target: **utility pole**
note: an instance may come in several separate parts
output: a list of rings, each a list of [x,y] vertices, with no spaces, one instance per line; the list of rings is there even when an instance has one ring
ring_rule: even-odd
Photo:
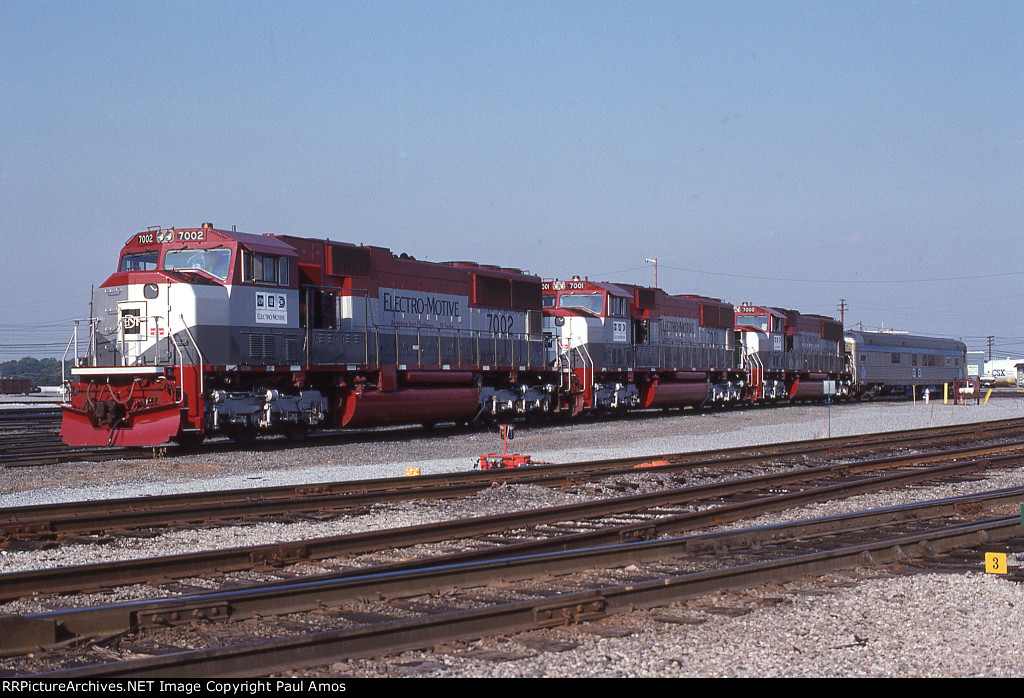
[[[654,264],[654,287],[658,288],[658,273],[657,269],[658,261],[657,257],[651,259],[645,259],[645,263]]]
[[[846,303],[845,299],[841,298],[839,301],[838,309],[840,313],[841,317],[841,324],[845,325],[844,319],[845,317],[845,310],[849,307]]]
[[[988,352],[988,360],[991,361],[992,359],[992,351],[994,336],[987,336]]]

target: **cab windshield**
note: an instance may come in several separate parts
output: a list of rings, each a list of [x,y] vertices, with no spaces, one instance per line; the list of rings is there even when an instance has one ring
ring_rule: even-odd
[[[559,307],[566,309],[578,309],[587,312],[596,316],[600,316],[603,308],[603,303],[602,294],[562,294],[559,298]]]
[[[225,280],[230,271],[231,250],[224,248],[187,248],[165,252],[163,270],[181,270],[185,269],[201,271],[221,280]]]
[[[766,316],[748,316],[743,319],[743,324],[749,326],[758,328],[765,332],[769,332],[769,318]]]
[[[149,251],[147,252],[129,254],[125,254],[121,259],[118,271],[123,272],[148,271],[156,270],[158,259],[158,251]]]

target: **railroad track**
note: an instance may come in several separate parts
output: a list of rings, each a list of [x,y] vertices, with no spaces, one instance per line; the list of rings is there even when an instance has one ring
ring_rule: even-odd
[[[13,538],[57,538],[70,535],[95,535],[134,529],[252,520],[262,516],[282,516],[332,511],[337,512],[401,501],[469,496],[498,482],[563,487],[618,475],[634,474],[640,466],[649,473],[677,473],[760,465],[767,459],[797,458],[803,461],[814,456],[842,458],[884,449],[923,447],[936,443],[955,443],[965,440],[1011,438],[1015,434],[1024,436],[1024,419],[984,423],[735,448],[708,453],[678,453],[642,457],[611,459],[504,470],[442,474],[414,477],[334,482],[281,487],[257,488],[39,505],[0,509],[0,543]]]
[[[452,540],[487,537],[491,544],[451,560],[481,560],[507,554],[512,550],[521,555],[655,538],[661,535],[717,525],[810,503],[826,501],[913,483],[953,477],[992,468],[1019,467],[1024,461],[1022,443],[933,454],[893,457],[785,471],[771,474],[526,511],[521,511],[400,528],[353,533],[333,537],[148,558],[0,574],[0,599],[12,599],[32,594],[71,592],[168,579],[277,567]],[[532,540],[522,541],[525,528],[533,528]],[[427,565],[421,560],[402,567]],[[600,523],[610,517],[614,523]]]
[[[228,640],[270,623],[281,632],[306,632],[305,621],[267,621],[272,615],[342,607],[340,624],[364,623],[362,629],[331,629],[322,648],[303,645],[306,640],[279,639],[266,645],[255,665],[252,656],[225,646],[215,660],[201,653],[192,657],[199,663],[172,667],[155,658],[122,671],[119,666],[96,668],[96,675],[146,676],[151,671],[182,675],[264,675],[278,661],[299,665],[293,654],[299,646],[303,662],[321,663],[323,657],[352,657],[352,642],[369,652],[391,652],[424,644],[404,645],[394,638],[414,635],[418,644],[439,637],[464,637],[469,627],[500,633],[514,632],[525,609],[485,601],[510,593],[509,580],[523,573],[519,560],[543,559],[549,572],[570,570],[562,565],[617,566],[613,560],[647,560],[655,571],[662,559],[702,559],[701,565],[741,567],[748,570],[731,579],[760,579],[750,567],[776,562],[764,558],[786,556],[805,560],[782,568],[806,570],[819,545],[814,538],[840,536],[894,524],[903,526],[894,548],[864,548],[859,554],[860,564],[931,554],[945,548],[908,542],[921,520],[953,516],[1024,499],[1020,489],[935,503],[933,512],[907,507],[903,513],[871,512],[801,524],[803,530],[780,528],[686,536],[669,544],[663,537],[714,526],[800,505],[931,480],[970,477],[982,469],[1020,466],[1022,444],[1010,442],[937,453],[892,456],[809,467],[806,463],[778,472],[614,498],[604,501],[292,543],[123,562],[0,575],[0,594],[7,598],[194,575],[221,576],[232,569],[254,570],[257,577],[289,564],[438,541],[462,540],[463,551],[442,556],[420,557],[364,569],[335,569],[325,574],[280,580],[237,593],[222,588],[214,596],[198,594],[107,611],[85,609],[76,614],[37,614],[0,618],[0,649],[1,654],[57,645],[70,652],[81,643],[91,657],[118,654],[107,647],[146,647],[148,633],[173,630],[217,638],[216,644],[232,645]],[[583,598],[576,589],[515,591],[530,598],[513,604],[532,604],[533,627],[605,617],[627,603],[615,584],[588,589],[593,604],[558,605],[559,600]],[[496,592],[484,590],[474,609],[454,613],[446,591],[440,614],[424,611],[425,600],[397,601],[427,589],[457,589],[431,576],[431,569],[458,575],[504,574]],[[666,469],[595,465],[595,474],[651,473],[671,484],[675,468],[743,468],[766,459],[764,453],[730,451],[722,454],[674,454]],[[713,572],[706,569],[681,571],[676,562],[673,575],[630,580],[630,588],[710,589],[683,584],[678,578]],[[364,611],[366,598],[386,592],[390,609],[424,618],[400,620],[392,613],[380,628],[364,622],[377,611]],[[948,438],[1005,438],[1021,425],[1003,424],[994,432],[978,425]],[[976,523],[972,535],[995,539],[1014,526],[1005,521]],[[779,458],[804,457],[802,445],[786,444],[766,448]],[[63,661],[43,652],[23,666],[36,671]],[[885,447],[870,437],[856,437],[861,446],[876,451]],[[849,458],[832,443],[820,457]],[[229,617],[242,625],[237,629],[213,630]],[[578,562],[592,555],[610,555],[611,562]],[[474,576],[468,585],[495,584]],[[580,475],[558,474],[578,484]],[[771,555],[760,552],[768,545],[775,546]],[[568,555],[557,563],[555,553]],[[406,632],[393,634],[404,623]]]
[[[154,449],[116,447],[92,449],[71,449],[60,440],[60,411],[55,409],[0,411],[0,467],[24,467],[88,461],[103,461],[148,456]],[[319,446],[346,445],[354,439],[374,440],[405,437],[408,433],[422,431],[418,426],[378,430],[322,430],[309,435],[305,442],[299,443],[284,438],[262,439],[244,448],[264,451]],[[790,443],[794,445],[806,445],[808,453],[856,442],[862,437],[853,436]],[[951,434],[957,433],[969,435],[981,425],[1002,424],[995,429],[1013,429],[1013,423],[1024,424],[1024,420],[1003,420],[999,422],[976,423],[947,427]],[[205,452],[220,452],[238,450],[238,446],[228,441],[220,440],[205,444],[202,448]],[[170,445],[162,447],[167,457],[195,452],[194,450]],[[649,417],[654,411],[632,413],[629,418],[642,419]],[[927,433],[932,429],[919,429],[900,432],[911,436],[914,432]],[[770,446],[765,446],[766,453],[770,452]]]
[[[531,556],[504,557],[498,560],[439,565],[411,571],[379,572],[351,578],[278,583],[240,590],[37,615],[3,627],[9,651],[48,643],[80,641],[185,625],[218,623],[357,604],[373,598],[381,608],[381,619],[354,627],[192,651],[165,656],[60,671],[42,675],[68,677],[253,676],[380,654],[390,654],[484,634],[503,634],[602,619],[609,615],[711,593],[857,566],[908,565],[956,550],[999,547],[998,541],[1024,536],[1018,515],[955,521],[965,510],[986,510],[1022,500],[1024,487],[1001,491],[763,527]],[[578,573],[630,566],[627,584],[609,584],[606,577],[581,590],[574,581],[551,582]],[[432,590],[434,601],[419,605],[416,618],[402,619],[395,614],[395,600],[423,597],[424,589]],[[516,600],[497,604],[485,589],[496,584]],[[453,592],[466,597],[466,609],[451,611]],[[743,553],[731,558],[722,552],[738,549]],[[785,549],[798,541],[800,550]],[[57,627],[61,637],[49,635]]]
[[[62,442],[60,435],[61,414],[59,408],[42,408],[18,410],[0,410],[0,467],[26,467],[87,460],[100,461],[123,456],[124,449],[71,449]]]

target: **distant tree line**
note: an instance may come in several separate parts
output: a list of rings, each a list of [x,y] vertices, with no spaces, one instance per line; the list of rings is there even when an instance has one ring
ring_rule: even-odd
[[[33,387],[44,386],[59,386],[61,382],[61,361],[55,358],[41,359],[30,357],[0,363],[0,377],[9,378],[30,378]],[[70,369],[71,363],[67,362]]]

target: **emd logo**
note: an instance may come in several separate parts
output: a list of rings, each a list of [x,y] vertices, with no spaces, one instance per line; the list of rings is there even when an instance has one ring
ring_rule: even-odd
[[[141,327],[140,309],[123,309],[121,315],[121,323],[125,334],[139,334]]]

